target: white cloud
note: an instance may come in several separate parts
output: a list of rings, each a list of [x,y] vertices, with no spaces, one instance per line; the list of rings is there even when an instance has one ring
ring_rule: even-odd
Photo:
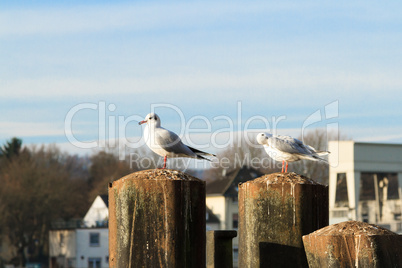
[[[261,13],[267,16],[273,14],[282,14],[282,12],[296,12],[310,18],[314,16],[324,20],[330,17],[341,18],[352,18],[366,21],[375,19],[381,21],[399,18],[398,7],[384,7],[384,3],[380,5],[368,4],[365,0],[359,3],[339,2],[328,4],[311,1],[303,1],[299,2],[287,1],[276,2],[266,1],[199,1],[153,2],[104,4],[69,6],[58,6],[41,8],[37,7],[29,9],[20,8],[16,9],[3,9],[0,13],[0,36],[16,35],[14,36],[37,34],[64,34],[94,32],[105,30],[129,29],[136,30],[167,29],[167,27],[182,28],[211,25],[225,21],[229,22],[242,21],[245,15],[254,16]],[[361,12],[352,12],[357,9]]]
[[[146,99],[153,94],[168,92],[181,93],[191,91],[213,92],[217,98],[233,97],[240,100],[249,97],[250,93],[269,99],[268,91],[277,99],[276,94],[282,98],[297,96],[300,104],[310,101],[304,97],[313,94],[317,98],[324,94],[345,97],[350,92],[368,92],[381,97],[383,90],[397,94],[402,85],[402,78],[394,66],[370,60],[369,52],[359,56],[363,61],[343,57],[351,57],[362,48],[348,49],[349,43],[336,40],[337,33],[330,38],[338,41],[334,44],[317,36],[312,39],[296,38],[298,44],[285,42],[289,40],[260,40],[255,37],[245,43],[237,44],[242,38],[232,39],[226,44],[178,44],[174,42],[166,46],[163,37],[155,37],[156,44],[152,44],[152,48],[140,52],[136,51],[135,41],[147,42],[139,37],[124,46],[128,55],[118,53],[110,55],[98,54],[87,48],[65,55],[62,48],[55,53],[34,52],[34,47],[32,54],[27,55],[18,51],[12,51],[13,59],[20,57],[17,63],[11,62],[14,71],[11,76],[0,80],[3,89],[2,98],[51,98],[55,96],[90,96],[106,94],[132,94],[143,93]],[[256,13],[265,14],[291,10],[301,14],[301,9],[325,7],[313,2],[295,3],[287,2],[278,4],[261,1],[247,2],[211,2],[146,3],[64,7],[26,10],[0,10],[0,36],[42,34],[62,34],[123,29],[143,29],[161,28],[165,34],[172,27],[184,27],[210,24],[225,25],[242,19],[239,14],[251,15]],[[351,16],[352,12],[344,10],[348,3],[335,4],[340,8],[335,14],[344,12]],[[56,76],[53,71],[61,66],[66,70]],[[72,55],[76,57],[73,62],[65,63]],[[379,69],[367,70],[367,66],[374,65]],[[82,78],[71,75],[71,71],[79,74]],[[352,5],[355,10],[359,8],[360,3]],[[35,66],[26,69],[26,63]],[[101,43],[99,51],[104,51],[104,47]],[[207,99],[205,94],[195,94]],[[279,29],[285,30],[286,26],[281,25]],[[31,75],[39,70],[39,75]],[[337,49],[338,44],[345,48]],[[135,49],[129,50],[131,44]],[[85,65],[81,73],[81,65]],[[16,73],[21,75],[13,78]],[[24,77],[35,77],[30,79]]]
[[[372,126],[363,126],[359,127],[353,126],[346,126],[341,129],[342,133],[352,137],[353,140],[365,142],[381,142],[402,143],[402,126],[393,124],[386,125],[382,126],[378,126],[374,120]]]
[[[371,142],[402,142],[402,134],[391,134],[389,135],[382,135],[366,137],[362,137],[357,139],[358,141]]]
[[[0,139],[7,139],[14,136],[21,137],[49,136],[55,136],[64,135],[64,128],[58,124],[45,123],[23,122],[0,122]]]
[[[135,94],[142,93],[149,97],[154,94],[170,91],[176,94],[180,92],[213,90],[216,97],[227,97],[227,91],[236,92],[245,97],[249,95],[249,90],[253,90],[253,94],[263,96],[268,100],[277,91],[284,98],[290,97],[294,94],[299,95],[307,95],[318,91],[317,97],[331,88],[331,93],[337,92],[338,97],[353,90],[368,92],[376,95],[385,90],[389,95],[392,91],[397,95],[402,85],[402,78],[385,72],[379,73],[358,73],[350,74],[339,72],[321,72],[312,74],[306,70],[301,71],[285,69],[281,70],[280,68],[246,74],[201,72],[192,74],[183,74],[177,73],[169,75],[165,74],[150,77],[134,78],[104,78],[100,79],[82,78],[39,78],[10,80],[2,83],[5,90],[2,93],[2,98],[19,98],[23,97],[50,98],[57,96],[92,96],[96,94]],[[268,89],[271,93],[267,95]]]
[[[268,4],[264,2],[250,2],[246,3],[238,2],[218,2],[214,1],[208,2],[183,2],[169,3],[161,2],[157,3],[123,4],[109,4],[89,6],[84,5],[71,7],[25,9],[11,10],[3,10],[0,14],[0,36],[14,35],[75,33],[90,32],[105,30],[127,29],[136,30],[146,30],[173,27],[185,28],[191,26],[212,24],[217,20],[221,21],[229,16],[233,20],[235,14],[259,13],[266,11],[270,12],[285,9],[294,9],[298,5],[290,4]]]

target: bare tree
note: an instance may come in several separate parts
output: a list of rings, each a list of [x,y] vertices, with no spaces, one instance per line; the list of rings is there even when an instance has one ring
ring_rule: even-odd
[[[319,161],[301,160],[303,161],[294,162],[289,164],[289,170],[303,175],[323,184],[328,184],[329,174],[329,168],[327,163]],[[320,151],[328,151],[328,141],[335,140],[345,140],[349,139],[347,135],[342,134],[337,131],[328,131],[323,128],[318,128],[305,133],[303,137],[298,137],[298,139]],[[327,159],[327,156],[322,158]]]
[[[243,166],[256,169],[263,173],[270,173],[279,170],[278,166],[266,153],[263,147],[257,143],[255,138],[256,134],[254,133],[246,133],[240,136],[242,137],[237,137],[229,147],[223,151],[218,153],[216,162],[214,167],[205,171],[204,176],[207,180],[212,180],[223,177],[221,175],[242,167]]]
[[[110,152],[104,151],[100,151],[93,155],[90,159],[89,173],[88,184],[90,191],[89,190],[88,200],[92,202],[97,195],[103,194],[107,194],[108,183],[119,179],[122,177],[131,173],[136,170],[131,168],[128,161],[124,161],[120,160],[116,154]]]
[[[48,253],[48,233],[52,220],[62,217],[71,217],[74,211],[68,208],[81,206],[75,202],[82,199],[78,183],[72,183],[68,172],[62,163],[65,157],[54,147],[42,147],[38,149],[24,149],[18,156],[6,161],[2,160],[2,164],[0,170],[0,202],[0,215],[0,224],[3,235],[7,237],[11,244],[17,251],[17,255],[14,260],[14,264],[24,266],[27,257],[35,259],[45,259]]]

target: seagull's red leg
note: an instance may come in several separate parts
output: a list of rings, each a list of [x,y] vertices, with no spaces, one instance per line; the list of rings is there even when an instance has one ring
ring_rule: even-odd
[[[166,167],[167,156],[164,156],[164,162],[163,169],[167,168]]]
[[[286,167],[285,172],[287,172],[288,166],[288,162],[286,162]]]
[[[282,164],[282,172],[281,170],[282,174],[284,171],[284,167],[285,161],[283,159]]]

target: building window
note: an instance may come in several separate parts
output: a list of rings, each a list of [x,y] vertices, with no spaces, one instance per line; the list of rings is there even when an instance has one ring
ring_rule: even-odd
[[[238,196],[233,196],[232,199],[233,204],[238,204]]]
[[[99,233],[90,233],[89,236],[90,234],[89,240],[90,238],[90,245],[91,247],[100,246],[100,237]]]
[[[378,199],[378,201],[385,201],[391,199],[399,199],[398,186],[399,188],[397,173],[384,173],[366,172],[362,172],[360,182],[360,200],[374,200]]]
[[[361,172],[360,185],[360,193],[359,200],[362,201],[366,201],[375,200],[375,177],[378,176],[374,173],[363,172],[362,174]]]
[[[387,200],[388,199],[399,199],[399,190],[398,192],[399,187],[398,178],[398,174],[396,173],[380,173],[380,178],[379,182],[380,186],[380,191],[381,189],[386,196],[386,199],[385,196],[383,198]],[[387,190],[384,189],[387,188]]]
[[[349,206],[348,201],[347,184],[346,177],[346,173],[338,173],[337,176],[336,196],[335,202],[335,206],[338,207],[347,207]]]
[[[101,258],[88,258],[88,268],[101,268]]]
[[[234,262],[238,262],[238,247],[233,247],[233,260]]]
[[[62,233],[59,234],[60,247],[63,247],[64,245],[64,234]]]
[[[237,229],[238,227],[238,213],[234,213],[232,216],[233,221],[232,223],[233,225],[232,224],[233,229]]]

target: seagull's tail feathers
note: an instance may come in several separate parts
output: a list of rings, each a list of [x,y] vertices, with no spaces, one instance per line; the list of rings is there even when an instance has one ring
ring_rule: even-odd
[[[322,161],[326,163],[328,163],[328,160],[324,158],[320,157],[316,155],[312,156],[318,161]]]
[[[307,147],[308,150],[313,154],[315,154],[319,156],[324,156],[329,154],[331,152],[327,151],[323,151],[317,150],[311,146],[307,145],[304,146]]]
[[[212,161],[212,160],[201,155],[197,154],[196,153],[197,159],[201,159],[206,160],[210,162]]]
[[[300,155],[300,158],[303,159],[315,161],[324,161],[322,162],[328,163],[328,160],[324,159],[326,158],[319,157],[321,156],[317,153],[313,153],[315,154],[307,155]]]
[[[331,153],[328,151],[316,151],[315,153],[319,156],[325,156]]]
[[[214,154],[207,153],[191,147],[189,146],[188,146],[190,150],[196,154],[198,159],[203,159],[208,161],[212,161],[211,160],[203,156],[209,156],[216,157],[216,155]]]

